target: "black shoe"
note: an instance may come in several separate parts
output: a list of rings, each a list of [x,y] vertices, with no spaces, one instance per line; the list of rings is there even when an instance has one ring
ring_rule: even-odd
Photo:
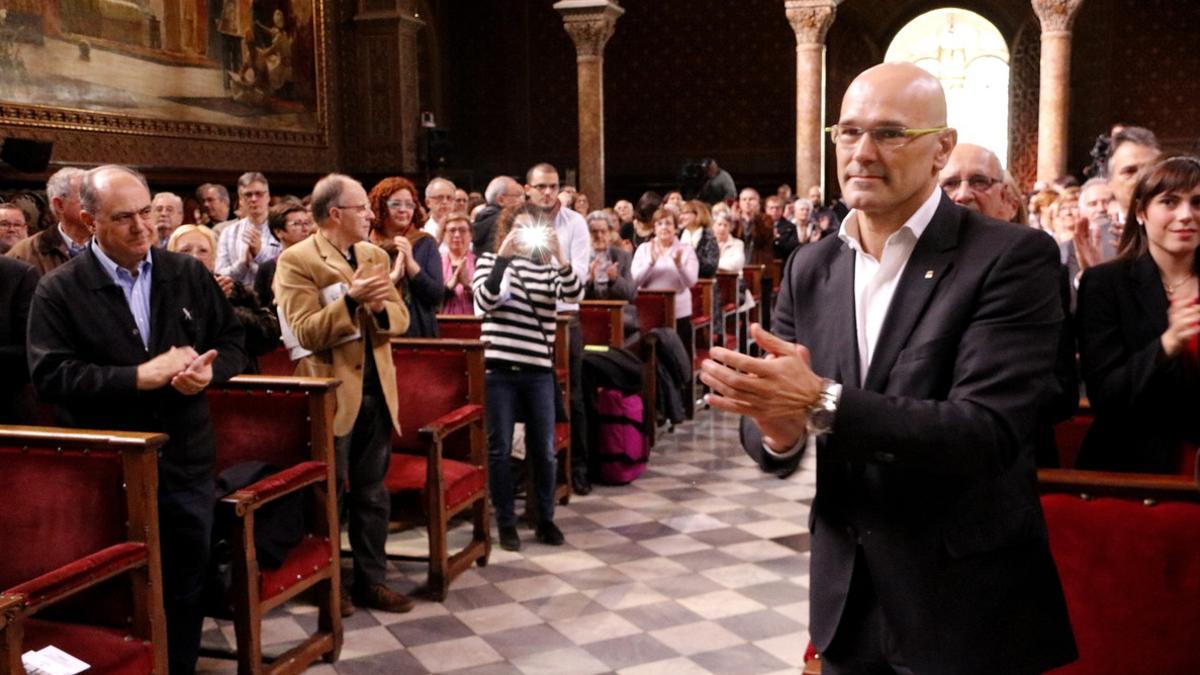
[[[564,536],[560,529],[551,521],[542,521],[537,525],[535,533],[536,539],[542,543],[553,546],[560,546],[564,544]]]
[[[499,533],[500,545],[502,549],[510,551],[519,551],[521,548],[521,542],[515,526],[499,526]]]
[[[572,489],[573,493],[581,496],[590,494],[592,490],[592,486],[585,473],[578,472],[574,472],[572,476]]]

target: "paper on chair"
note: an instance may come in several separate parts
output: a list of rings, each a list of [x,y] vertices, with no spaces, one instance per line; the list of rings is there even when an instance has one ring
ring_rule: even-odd
[[[53,646],[47,646],[40,650],[27,652],[22,655],[22,664],[29,675],[74,675],[89,669],[90,665],[72,656]]]

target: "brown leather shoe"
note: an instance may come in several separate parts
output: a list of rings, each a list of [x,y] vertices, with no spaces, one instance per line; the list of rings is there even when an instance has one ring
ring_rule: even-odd
[[[412,610],[415,605],[414,601],[406,595],[396,592],[381,583],[370,587],[364,592],[356,594],[355,601],[359,605],[373,609],[394,613],[406,613]]]
[[[343,590],[340,596],[340,613],[342,618],[351,617],[356,611],[356,607],[352,599],[349,591]]]

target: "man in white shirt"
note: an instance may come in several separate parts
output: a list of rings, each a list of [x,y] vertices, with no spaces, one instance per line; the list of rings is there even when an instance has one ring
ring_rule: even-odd
[[[268,223],[270,200],[269,185],[264,175],[257,172],[246,172],[237,181],[240,209],[243,217],[229,225],[222,230],[218,244],[216,271],[218,275],[229,277],[247,287],[252,287],[260,264],[277,258],[283,247],[270,231]]]
[[[591,256],[590,235],[584,217],[561,204],[558,198],[559,176],[555,167],[547,163],[539,163],[529,169],[526,175],[525,193],[528,201],[542,211],[546,224],[552,224],[562,249],[567,253],[572,268],[579,279],[587,279]],[[582,383],[582,364],[583,342],[577,314],[580,305],[559,300],[557,304],[557,312],[574,314],[569,322],[572,455],[573,488],[577,494],[588,494],[591,488],[587,473],[588,461],[587,438]]]
[[[456,185],[447,179],[438,177],[431,180],[425,188],[425,203],[430,215],[422,229],[431,235],[440,243],[442,231],[442,224],[455,207],[454,199],[456,191]]]
[[[955,204],[938,189],[938,176],[956,143],[956,132],[946,126],[946,103],[940,82],[913,64],[893,63],[867,69],[849,86],[832,133],[844,201],[851,209],[838,235],[799,249],[785,269],[771,334],[754,325],[751,333],[769,356],[757,360],[717,347],[702,367],[712,407],[744,415],[742,445],[763,469],[784,477],[794,471],[806,446],[817,452],[817,490],[811,513],[810,633],[826,675],[867,672],[1008,674],[1042,672],[1075,659],[1076,651],[1036,492],[1033,432],[1048,401],[1062,320],[1057,247],[1043,233],[992,220]]]

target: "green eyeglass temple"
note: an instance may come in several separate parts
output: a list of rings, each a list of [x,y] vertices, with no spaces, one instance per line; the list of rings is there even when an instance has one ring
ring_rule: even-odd
[[[928,134],[935,133],[949,129],[949,125],[930,128],[906,128],[878,127],[883,128],[894,129],[898,131],[904,136],[911,140]],[[825,126],[825,133],[834,134],[839,125]],[[871,134],[876,129],[863,129],[863,133]]]

